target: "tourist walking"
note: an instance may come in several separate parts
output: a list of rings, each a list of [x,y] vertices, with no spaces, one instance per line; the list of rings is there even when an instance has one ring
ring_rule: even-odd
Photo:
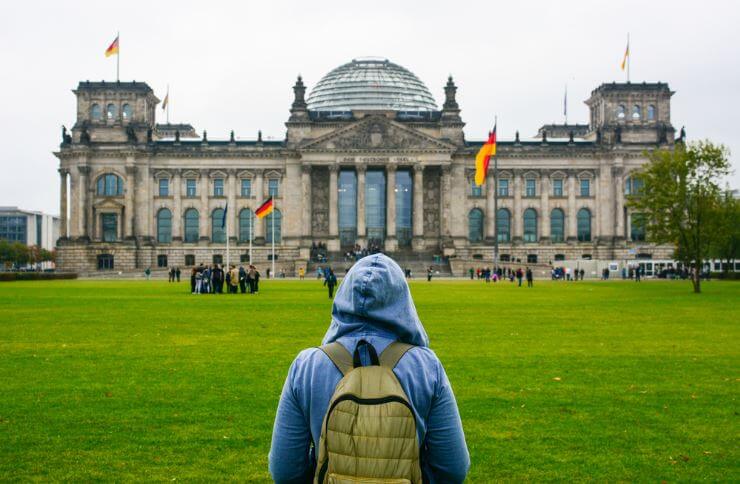
[[[195,294],[196,284],[196,275],[197,273],[196,268],[193,267],[191,270],[190,283],[191,281],[191,294]]]
[[[532,270],[528,267],[527,266],[525,274],[527,282],[527,287],[533,287],[533,274]]]
[[[433,270],[432,266],[430,266],[427,271],[427,279],[429,283],[432,279],[433,274]]]
[[[328,287],[329,299],[333,299],[334,289],[337,283],[337,279],[331,268],[327,268],[327,275],[323,284]]]
[[[231,265],[230,270],[230,283],[229,292],[232,294],[237,294],[237,290],[239,283],[239,273],[235,265]]]
[[[178,265],[175,270],[176,280],[178,282],[180,282],[181,272],[181,271]]]
[[[254,271],[255,269],[254,278],[254,294],[258,294],[259,292],[259,283],[261,275],[258,269],[255,266]]]
[[[437,356],[429,348],[429,339],[419,319],[402,268],[382,253],[359,260],[348,272],[334,300],[331,323],[320,348],[310,348],[301,352],[290,367],[277,409],[268,461],[272,479],[277,483],[310,482],[316,477],[320,483],[340,465],[346,464],[352,475],[336,479],[345,482],[392,482],[429,482],[460,483],[465,480],[470,461],[459,413],[451,385]],[[393,386],[398,389],[392,397],[408,404],[409,412],[398,404],[398,421],[391,425],[381,425],[380,411],[362,420],[363,426],[344,425],[336,432],[324,433],[324,420],[331,429],[340,422],[339,414],[328,409],[330,402],[339,382],[346,375],[344,382],[355,382],[359,376],[368,376],[368,387],[383,389]],[[347,443],[366,438],[379,443],[371,449],[372,456],[362,452],[367,446],[344,445],[341,439],[345,435]],[[400,439],[411,439],[423,444],[410,449],[402,464],[400,450],[406,447]],[[387,368],[375,379],[363,369],[370,364]],[[348,401],[348,412],[355,413],[360,404]],[[326,460],[327,445],[335,450],[330,460]],[[364,387],[358,389],[356,397],[364,397]]]
[[[245,295],[246,291],[247,277],[247,273],[243,266],[240,266],[238,271],[239,283],[240,293]]]
[[[305,272],[305,270],[303,266],[299,267],[298,272],[299,278],[300,280],[304,280]]]
[[[149,267],[147,267],[144,272],[147,282],[150,278],[151,272],[151,268]]]
[[[518,282],[518,287],[521,287],[522,283],[523,276],[523,272],[521,268],[518,268],[516,271],[516,278]]]

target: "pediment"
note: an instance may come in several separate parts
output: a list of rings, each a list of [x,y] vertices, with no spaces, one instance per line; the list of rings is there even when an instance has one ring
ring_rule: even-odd
[[[456,146],[450,143],[439,140],[419,131],[390,120],[384,116],[377,115],[368,117],[313,140],[306,142],[301,148],[307,150],[343,151],[354,150],[366,151],[383,150],[438,150],[448,151],[455,150]]]
[[[199,178],[200,176],[200,172],[195,170],[187,170],[182,173],[182,177],[185,178]]]
[[[237,178],[242,179],[250,179],[254,178],[254,175],[252,171],[248,170],[242,170],[237,173]]]
[[[213,179],[214,178],[227,178],[228,174],[224,171],[223,170],[215,169],[216,170],[211,170],[209,173],[209,177]]]
[[[269,170],[264,173],[264,178],[267,179],[280,179],[282,178],[282,174],[280,171],[276,170]]]
[[[124,204],[119,202],[117,199],[111,198],[104,198],[96,202],[92,205],[98,210],[121,210],[124,206]]]
[[[154,178],[157,179],[162,179],[167,178],[168,180],[172,176],[169,170],[160,170],[162,169],[158,170],[154,173]]]
[[[553,179],[563,179],[567,178],[567,173],[564,173],[566,172],[560,170],[556,170],[550,174],[550,178]]]

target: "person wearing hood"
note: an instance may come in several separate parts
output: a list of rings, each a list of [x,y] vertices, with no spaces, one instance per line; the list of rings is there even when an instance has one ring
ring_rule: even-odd
[[[361,341],[371,344],[378,354],[395,341],[414,345],[400,359],[393,370],[413,409],[420,451],[424,482],[439,483],[455,483],[464,481],[470,461],[457,405],[451,386],[441,362],[429,347],[428,337],[418,317],[408,286],[401,269],[393,260],[382,254],[375,254],[359,260],[348,272],[334,299],[330,326],[322,341],[323,346],[338,341],[351,355]],[[291,365],[282,391],[274,425],[268,470],[276,483],[305,483],[313,481],[322,423],[331,398],[343,374],[320,348],[310,348],[300,352]],[[363,365],[369,364],[368,347],[360,346]]]

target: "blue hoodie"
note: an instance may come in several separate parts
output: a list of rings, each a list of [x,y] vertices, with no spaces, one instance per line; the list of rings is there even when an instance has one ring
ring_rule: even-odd
[[[379,253],[359,260],[347,274],[334,299],[331,324],[321,344],[338,341],[351,353],[362,338],[373,345],[379,354],[392,342],[397,340],[417,346],[403,356],[394,370],[413,407],[416,419],[425,482],[455,483],[464,481],[470,462],[455,397],[443,367],[429,345],[428,337],[419,319],[402,270],[393,260]],[[306,483],[312,481],[315,465],[315,450],[319,444],[321,425],[331,397],[342,375],[327,356],[318,348],[310,348],[301,352],[291,365],[278,406],[269,458],[269,470],[276,483]],[[367,364],[366,353],[362,363]]]

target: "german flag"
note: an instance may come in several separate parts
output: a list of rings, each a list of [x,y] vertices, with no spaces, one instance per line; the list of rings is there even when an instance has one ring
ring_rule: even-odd
[[[274,206],[272,196],[261,205],[261,206],[256,209],[255,214],[259,219],[264,217],[272,212]]]
[[[488,139],[481,148],[476,156],[475,165],[476,165],[475,180],[476,186],[481,186],[485,181],[489,164],[490,158],[496,155],[496,127],[495,125],[493,131],[489,132],[489,136]]]
[[[119,52],[119,37],[118,35],[115,39],[106,50],[105,53],[105,57],[109,57],[113,55],[117,55]]]

